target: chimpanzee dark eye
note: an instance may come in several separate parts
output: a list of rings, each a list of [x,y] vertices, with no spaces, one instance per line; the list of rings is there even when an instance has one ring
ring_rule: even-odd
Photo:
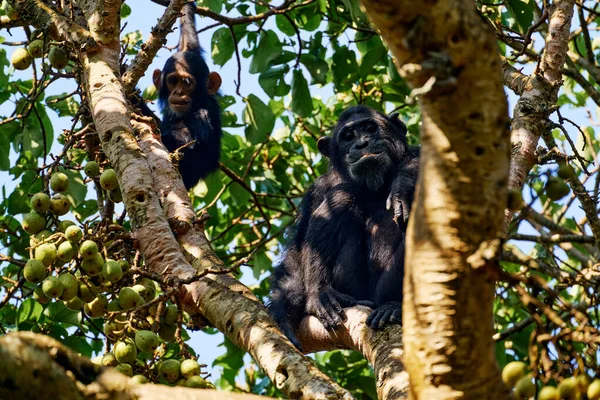
[[[376,123],[372,122],[368,122],[365,128],[367,132],[368,133],[372,134],[377,132],[378,127]]]
[[[348,130],[343,131],[341,136],[343,140],[348,141],[349,141],[353,140],[355,135],[353,130],[352,129],[348,129]]]
[[[168,84],[173,86],[177,84],[177,78],[176,76],[172,76],[168,78],[167,81]]]

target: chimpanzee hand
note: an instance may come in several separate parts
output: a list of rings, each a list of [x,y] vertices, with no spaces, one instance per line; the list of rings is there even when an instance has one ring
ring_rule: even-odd
[[[339,292],[332,288],[327,288],[320,291],[317,296],[307,299],[307,313],[317,317],[327,330],[335,330],[346,320],[346,316],[342,307],[351,307],[357,305],[364,305],[373,308],[375,303],[365,300],[359,301],[353,297]]]
[[[385,325],[392,324],[401,324],[402,320],[402,304],[399,302],[387,302],[371,312],[366,321],[367,325],[374,329],[382,329]]]
[[[398,223],[401,221],[406,224],[410,215],[413,197],[414,187],[411,187],[409,179],[402,175],[398,175],[394,180],[388,197],[386,203],[386,208],[393,211],[393,219]]]

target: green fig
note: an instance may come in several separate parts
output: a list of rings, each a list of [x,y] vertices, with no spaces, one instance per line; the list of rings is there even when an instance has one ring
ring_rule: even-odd
[[[160,376],[168,382],[173,382],[177,381],[180,377],[180,362],[176,360],[172,359],[168,359],[163,361],[160,367]]]
[[[43,214],[49,210],[51,202],[50,201],[50,197],[46,193],[40,192],[34,195],[31,199],[30,203],[32,209],[38,213]]]
[[[135,344],[133,340],[129,338],[117,342],[114,347],[114,354],[117,359],[120,363],[132,363],[136,361],[137,355],[137,349]]]
[[[63,273],[58,276],[58,278],[62,284],[64,289],[62,294],[59,298],[64,301],[69,301],[76,297],[78,292],[79,287],[79,283],[76,277],[70,273]]]
[[[92,178],[96,177],[100,175],[100,168],[98,163],[94,161],[90,161],[85,165],[84,170],[84,172],[88,177]]]
[[[31,41],[28,46],[27,49],[30,55],[34,58],[40,58],[43,56],[44,48],[44,44],[43,40],[38,39]]]
[[[50,188],[55,192],[60,193],[64,192],[68,189],[69,185],[69,180],[68,176],[64,173],[60,172],[55,172],[51,175],[50,182]]]
[[[185,359],[181,364],[181,375],[185,377],[185,378],[189,378],[200,374],[201,370],[199,363],[197,361],[190,359]]]
[[[30,259],[26,264],[23,270],[23,273],[26,280],[31,283],[37,283],[41,282],[45,279],[47,274],[46,267],[42,262],[36,259]]]
[[[46,222],[45,217],[44,217],[36,212],[31,212],[27,214],[23,217],[22,227],[25,231],[31,235],[36,234],[41,231],[45,228]]]
[[[62,284],[60,280],[53,276],[49,276],[42,282],[42,288],[43,292],[47,297],[52,298],[59,298],[62,294],[64,289]]]
[[[48,58],[51,66],[59,70],[65,68],[68,64],[68,55],[64,48],[59,46],[52,46],[49,53]]]
[[[45,266],[49,266],[56,260],[57,256],[57,250],[56,246],[52,243],[43,243],[36,247],[34,251],[34,258],[42,262]]]
[[[115,189],[119,186],[116,173],[113,169],[107,169],[102,172],[102,173],[100,177],[100,184],[102,188],[109,191]]]
[[[11,57],[11,63],[13,67],[17,70],[24,70],[28,69],[31,65],[33,59],[29,53],[26,48],[19,48],[14,51]]]
[[[68,213],[70,209],[70,203],[68,199],[65,195],[59,194],[55,194],[51,199],[50,212],[56,216],[60,216],[64,215]]]
[[[160,342],[159,338],[154,332],[147,330],[138,330],[135,334],[135,342],[138,348],[141,352],[148,353],[153,353],[155,349],[159,346]]]

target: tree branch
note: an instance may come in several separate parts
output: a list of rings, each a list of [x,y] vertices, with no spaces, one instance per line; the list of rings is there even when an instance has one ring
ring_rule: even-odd
[[[7,384],[0,385],[0,398],[39,399],[48,397],[48,393],[60,394],[60,398],[66,400],[92,399],[137,400],[170,400],[174,398],[182,400],[256,400],[270,398],[247,394],[242,394],[204,389],[195,389],[149,384],[136,384],[128,377],[112,368],[103,367],[92,363],[88,358],[80,356],[51,337],[30,332],[14,332],[0,338],[0,381]]]
[[[316,399],[352,399],[350,393],[341,387],[316,368],[309,359],[300,354],[279,329],[268,311],[249,289],[230,275],[215,275],[211,274],[185,287],[182,296],[183,305],[191,315],[200,313],[239,347],[250,353],[257,363],[265,372],[276,386],[291,398]],[[217,270],[225,268],[223,262],[216,256],[203,232],[201,224],[195,224],[195,214],[181,178],[173,179],[179,174],[170,160],[169,153],[160,141],[156,139],[147,125],[136,124],[140,137],[140,144],[146,155],[153,171],[154,183],[169,221],[177,221],[178,225],[189,225],[176,236],[184,255],[196,271],[200,272],[210,269]]]
[[[421,167],[415,202],[408,228],[404,286],[403,318],[405,361],[410,378],[410,397],[431,399],[470,398],[506,399],[509,393],[503,386],[494,356],[492,313],[497,262],[493,256],[500,248],[497,234],[501,229],[507,198],[507,180],[510,154],[507,105],[501,80],[501,67],[494,35],[480,18],[472,1],[426,2],[383,0],[362,0],[368,14],[385,39],[396,59],[401,73],[413,88],[421,88],[434,78],[435,84],[420,99],[423,123],[421,135]]]
[[[130,93],[137,84],[138,81],[144,74],[159,50],[166,42],[166,37],[171,30],[173,25],[179,16],[183,6],[189,0],[174,0],[169,2],[168,6],[156,25],[152,29],[150,34],[145,43],[141,45],[140,50],[127,70],[123,75],[121,79],[124,87],[125,93]]]

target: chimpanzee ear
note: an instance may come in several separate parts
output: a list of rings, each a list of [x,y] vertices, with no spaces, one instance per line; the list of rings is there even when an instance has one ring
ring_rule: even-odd
[[[407,128],[406,126],[400,118],[400,114],[397,112],[393,112],[388,117],[390,121],[391,122],[400,130],[403,135],[407,135]]]
[[[215,95],[218,91],[222,83],[222,79],[218,73],[213,71],[209,73],[207,81],[207,91],[209,95]]]
[[[153,73],[153,82],[158,91],[159,89],[160,91],[161,81],[161,70],[159,69],[155,69]]]
[[[319,138],[317,143],[320,153],[324,155],[325,157],[330,158],[330,146],[331,138],[326,136],[324,137]]]

